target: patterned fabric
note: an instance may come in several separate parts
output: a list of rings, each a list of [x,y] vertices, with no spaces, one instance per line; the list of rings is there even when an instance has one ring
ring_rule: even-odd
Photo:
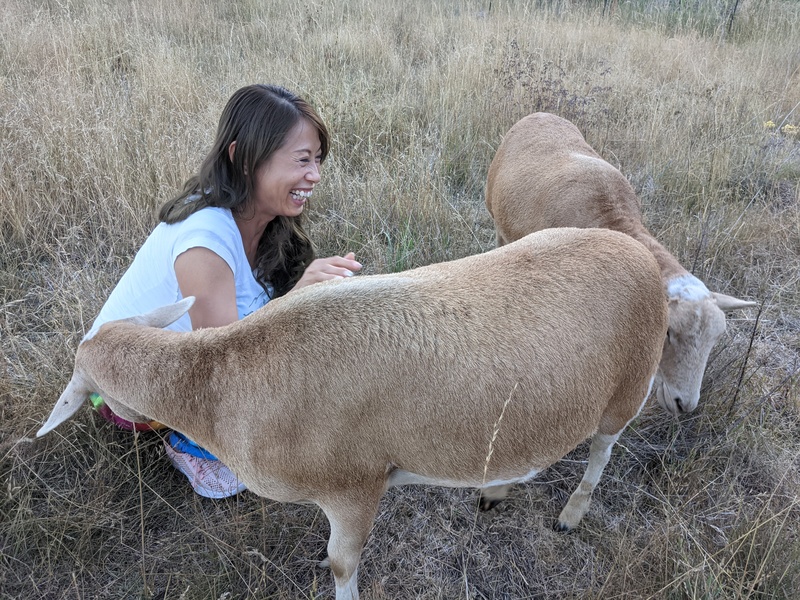
[[[173,465],[186,476],[196,493],[202,497],[218,499],[233,496],[246,489],[245,484],[240,481],[227,466],[218,460],[209,460],[176,450],[165,440],[165,450]]]
[[[202,448],[193,441],[179,432],[174,431],[170,434],[169,443],[172,448],[180,452],[208,460],[218,460],[212,453]]]

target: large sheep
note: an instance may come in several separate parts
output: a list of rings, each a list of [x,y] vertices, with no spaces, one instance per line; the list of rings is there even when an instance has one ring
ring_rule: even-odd
[[[77,411],[92,391],[99,392],[118,415],[136,421],[154,419],[189,436],[228,465],[253,493],[280,501],[310,501],[320,506],[331,523],[327,562],[334,573],[337,600],[358,598],[356,569],[382,495],[389,486],[411,483],[483,488],[492,501],[501,498],[509,484],[530,479],[589,437],[593,437],[586,474],[558,518],[561,529],[574,528],[588,509],[590,498],[622,430],[636,416],[651,388],[667,326],[667,310],[656,261],[646,249],[628,236],[606,230],[559,229],[542,232],[487,253],[404,272],[314,285],[279,298],[241,321],[219,328],[180,333],[160,329],[189,310],[190,298],[139,317],[109,323],[78,347],[73,376],[38,435],[44,435]]]
[[[697,407],[705,367],[712,348],[726,330],[725,312],[752,306],[756,303],[709,291],[702,281],[688,272],[643,226],[639,199],[625,176],[602,158],[592,149],[574,124],[554,114],[536,112],[521,119],[505,135],[489,168],[486,190],[486,205],[495,222],[498,246],[540,230],[555,227],[607,228],[620,231],[633,237],[650,249],[659,264],[669,305],[670,325],[665,340],[656,388],[656,397],[661,406],[673,413],[690,412]]]

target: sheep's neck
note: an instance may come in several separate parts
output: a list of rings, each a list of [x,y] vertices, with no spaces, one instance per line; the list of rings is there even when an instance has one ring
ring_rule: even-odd
[[[643,227],[629,233],[632,237],[647,247],[654,256],[658,264],[662,274],[662,279],[666,282],[689,273],[669,251],[665,248]]]

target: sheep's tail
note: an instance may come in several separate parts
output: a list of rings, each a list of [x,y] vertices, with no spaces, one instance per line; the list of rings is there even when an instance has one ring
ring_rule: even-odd
[[[88,398],[90,393],[97,391],[89,389],[76,372],[57,401],[46,423],[39,430],[35,436],[41,437],[54,429],[75,414]],[[120,320],[142,326],[162,328],[168,326],[186,313],[196,300],[193,296],[189,296],[176,303],[158,308],[144,315],[136,316]]]

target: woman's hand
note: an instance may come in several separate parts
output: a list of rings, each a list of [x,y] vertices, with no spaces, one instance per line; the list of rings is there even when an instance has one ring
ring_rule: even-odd
[[[297,283],[292,289],[293,291],[312,284],[332,279],[351,277],[362,268],[361,264],[355,260],[355,254],[351,252],[342,257],[338,256],[316,259],[307,267],[303,275]]]

